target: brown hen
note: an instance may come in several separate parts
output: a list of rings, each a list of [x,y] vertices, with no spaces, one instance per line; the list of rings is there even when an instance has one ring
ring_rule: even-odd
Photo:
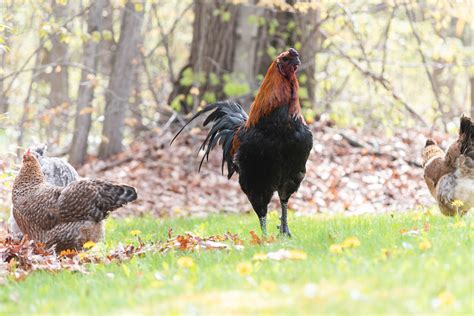
[[[22,232],[35,241],[45,243],[47,247],[54,247],[58,252],[67,249],[80,249],[86,241],[96,242],[102,239],[104,235],[104,219],[113,211],[128,203],[137,199],[137,194],[135,188],[125,185],[118,185],[99,180],[82,180],[73,182],[63,188],[46,183],[39,161],[29,150],[23,155],[23,163],[19,173],[14,182],[12,191],[13,213],[15,219]]]
[[[437,201],[441,211],[444,215],[453,216],[457,214],[462,215],[474,207],[474,122],[469,117],[463,116],[461,119],[459,135],[458,139],[449,147],[446,153],[438,146],[434,140],[428,138],[423,153],[424,177],[427,185],[432,195]],[[462,201],[461,206],[453,201]]]

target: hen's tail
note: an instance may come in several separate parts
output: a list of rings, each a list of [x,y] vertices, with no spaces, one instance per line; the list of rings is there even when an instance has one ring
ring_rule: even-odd
[[[187,125],[202,114],[212,111],[204,121],[203,126],[207,126],[210,122],[212,127],[200,148],[205,151],[204,155],[199,166],[199,170],[200,170],[205,159],[208,160],[210,151],[219,143],[222,147],[223,152],[222,163],[222,173],[224,168],[225,163],[227,163],[228,173],[228,178],[230,178],[237,169],[237,168],[233,161],[233,157],[238,143],[236,136],[238,130],[244,125],[248,118],[248,116],[243,109],[241,105],[234,101],[221,101],[207,106],[202,110],[196,113],[180,130],[175,136],[171,142],[172,143],[184,129]]]
[[[115,204],[119,207],[136,200],[138,196],[135,188],[127,185],[111,185],[109,184],[108,190],[114,198]]]
[[[98,182],[99,196],[96,206],[97,206],[94,210],[102,214],[94,214],[98,218],[103,218],[107,217],[110,212],[115,210],[127,204],[127,203],[135,201],[137,198],[137,194],[136,189],[130,186],[126,185],[120,185],[102,181]]]

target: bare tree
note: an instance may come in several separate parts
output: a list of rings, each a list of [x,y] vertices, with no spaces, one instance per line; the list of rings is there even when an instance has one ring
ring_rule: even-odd
[[[84,164],[87,153],[88,141],[88,137],[91,125],[92,101],[94,96],[95,80],[99,58],[99,43],[92,38],[93,32],[101,32],[103,29],[103,21],[102,16],[104,11],[109,5],[109,0],[96,0],[89,10],[87,31],[91,36],[89,40],[84,43],[83,63],[85,67],[83,68],[79,85],[77,105],[73,138],[69,154],[69,162],[76,166]]]
[[[123,133],[125,114],[131,90],[134,70],[138,62],[139,45],[141,36],[141,29],[143,22],[143,10],[136,11],[134,6],[131,1],[127,1],[123,14],[121,26],[120,38],[114,60],[111,76],[106,94],[106,105],[102,135],[102,141],[99,148],[99,158],[105,159],[122,150]]]

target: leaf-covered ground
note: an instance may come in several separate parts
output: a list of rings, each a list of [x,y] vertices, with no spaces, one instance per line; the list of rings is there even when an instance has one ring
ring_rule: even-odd
[[[409,129],[395,132],[393,136],[352,130],[341,131],[330,127],[328,122],[317,122],[312,125],[314,140],[314,148],[307,164],[307,174],[299,190],[290,201],[290,208],[309,214],[334,212],[365,213],[412,209],[419,205],[432,205],[433,201],[423,180],[421,164],[421,152],[425,142],[425,133],[417,129]],[[128,150],[108,161],[100,161],[93,159],[78,172],[83,176],[104,178],[129,183],[137,187],[139,194],[139,201],[117,212],[115,216],[153,213],[160,216],[173,216],[187,214],[200,214],[222,211],[239,212],[251,209],[245,195],[241,192],[236,175],[230,180],[221,175],[221,153],[217,151],[212,154],[208,163],[204,163],[201,173],[197,172],[200,160],[198,149],[205,137],[205,132],[196,128],[185,131],[171,147],[169,144],[173,134],[169,132],[159,135],[151,135],[146,139],[134,142]],[[445,135],[438,134],[435,138],[439,141],[450,141]],[[278,207],[276,196],[270,207],[274,208]]]
[[[471,215],[460,220],[419,212],[400,214],[365,215],[353,217],[331,216],[298,216],[290,213],[290,226],[295,237],[291,239],[271,239],[268,243],[260,244],[250,231],[259,229],[255,215],[215,215],[203,218],[156,219],[152,217],[108,220],[107,227],[108,234],[106,243],[94,246],[86,253],[70,254],[71,258],[95,262],[87,264],[78,262],[82,270],[34,271],[16,281],[15,268],[21,266],[21,259],[10,260],[0,290],[0,314],[124,314],[222,314],[250,312],[284,314],[344,313],[357,314],[391,313],[438,314],[472,314],[474,310],[474,267],[473,248],[474,226]],[[279,214],[272,212],[269,219],[269,233],[275,233]],[[144,250],[134,254],[131,248]],[[210,240],[200,237],[213,236]]]

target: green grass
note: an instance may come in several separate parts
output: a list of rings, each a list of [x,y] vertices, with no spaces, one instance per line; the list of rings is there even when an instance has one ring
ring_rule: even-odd
[[[274,243],[262,246],[250,244],[249,230],[258,231],[257,217],[253,215],[216,215],[206,218],[159,219],[137,218],[122,220],[108,220],[107,248],[114,248],[119,242],[128,243],[137,240],[128,232],[138,229],[145,240],[165,240],[170,226],[176,234],[191,231],[202,236],[221,234],[228,231],[239,234],[245,241],[243,250],[226,250],[191,252],[178,251],[133,258],[130,262],[88,266],[89,274],[82,274],[65,271],[59,273],[35,272],[21,282],[9,280],[6,285],[0,286],[0,314],[153,314],[311,314],[320,313],[343,314],[397,314],[401,313],[446,314],[474,314],[474,251],[472,240],[474,233],[470,218],[463,218],[464,227],[452,227],[457,219],[409,213],[405,214],[347,217],[304,217],[290,216],[290,224],[294,237],[290,239],[279,239]],[[302,249],[308,256],[306,260],[252,261],[253,255],[283,249]],[[328,247],[354,235],[360,240],[360,246],[337,254],[331,253]],[[196,265],[190,269],[178,267],[177,260],[184,256],[190,256]],[[251,275],[240,275],[235,267],[242,262],[252,263]],[[278,220],[276,212],[269,217],[269,233],[275,233]],[[422,234],[415,236],[401,235],[400,230],[419,227]],[[424,251],[419,249],[419,243],[428,239],[432,247]],[[422,230],[425,222],[429,223],[430,228],[427,233]],[[384,258],[382,249],[388,249],[390,257]],[[446,300],[437,298],[444,292]]]

